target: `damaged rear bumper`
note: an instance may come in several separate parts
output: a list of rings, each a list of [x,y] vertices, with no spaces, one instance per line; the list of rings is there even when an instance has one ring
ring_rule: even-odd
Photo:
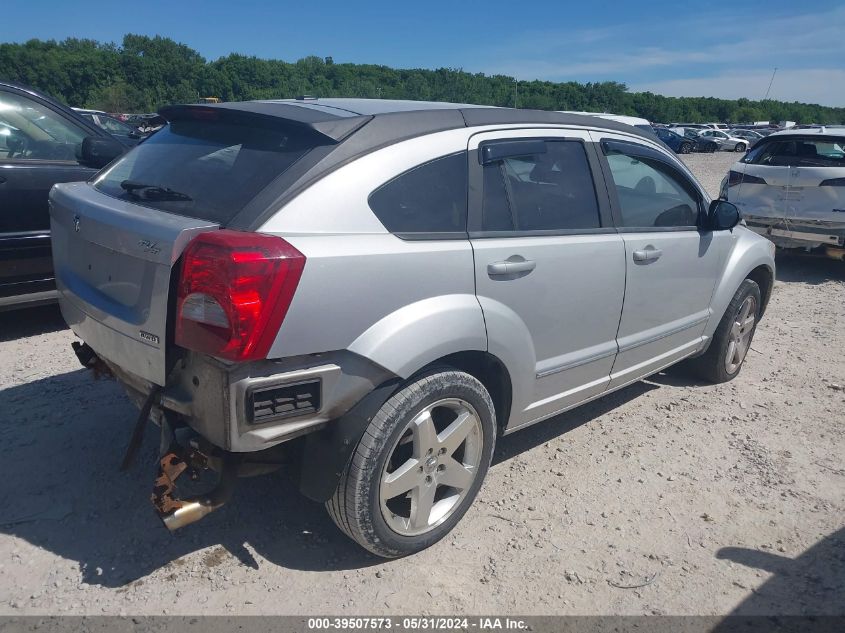
[[[385,370],[346,352],[277,362],[263,361],[258,365],[228,367],[212,359],[189,355],[178,364],[163,387],[145,381],[100,356],[87,344],[75,343],[74,350],[82,365],[100,375],[117,378],[140,409],[121,467],[128,468],[137,452],[148,423],[152,422],[161,429],[159,458],[151,500],[157,514],[169,531],[173,531],[197,521],[221,507],[234,496],[237,479],[272,472],[288,462],[291,439],[324,428],[327,422],[336,420],[373,390],[373,383],[389,375]],[[217,473],[217,483],[205,493],[184,497],[178,494],[177,487],[186,477],[197,481],[205,470]],[[339,465],[320,462],[320,466],[336,473]],[[343,446],[354,446],[347,440]]]
[[[743,213],[743,218],[748,228],[774,242],[776,246],[786,249],[801,249],[819,255],[841,260],[845,258],[845,222],[818,220],[796,217],[791,218],[758,216]]]

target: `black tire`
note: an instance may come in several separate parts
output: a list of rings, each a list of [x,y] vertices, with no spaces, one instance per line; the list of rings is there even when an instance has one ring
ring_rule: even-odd
[[[714,143],[710,143],[707,147],[707,151],[710,153],[714,153],[718,150],[718,146]]]
[[[757,283],[749,279],[744,279],[728,306],[715,332],[710,345],[705,353],[699,357],[690,360],[690,369],[701,378],[713,383],[723,383],[734,379],[740,372],[748,350],[751,345],[756,327],[759,321],[761,302],[761,292]],[[754,300],[754,322],[748,335],[747,346],[740,362],[734,371],[728,372],[726,359],[730,346],[732,329],[743,305],[750,296]]]
[[[339,482],[334,495],[325,505],[331,518],[342,531],[367,550],[381,557],[396,558],[420,551],[439,541],[458,523],[474,500],[482,484],[492,458],[496,432],[496,419],[494,405],[485,387],[473,376],[442,365],[412,378],[381,407],[362,436]],[[380,486],[387,462],[412,420],[427,407],[446,398],[459,399],[470,404],[477,414],[481,427],[480,459],[474,479],[447,518],[424,533],[410,536],[399,533],[390,526],[382,513]]]
[[[688,154],[692,153],[693,149],[692,144],[688,143],[682,143],[681,147],[680,148],[680,153],[683,154]]]
[[[746,149],[746,144],[742,143],[738,143],[735,147],[735,152],[744,152]]]

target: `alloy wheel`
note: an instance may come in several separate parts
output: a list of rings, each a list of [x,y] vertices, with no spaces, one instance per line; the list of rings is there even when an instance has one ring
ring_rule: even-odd
[[[725,359],[725,369],[728,374],[732,375],[736,373],[741,365],[749,349],[757,314],[757,302],[755,296],[748,296],[741,305],[731,327]]]
[[[383,518],[392,530],[403,536],[414,536],[428,532],[444,522],[454,513],[468,493],[476,479],[481,461],[483,442],[483,432],[480,417],[472,405],[462,399],[450,398],[440,400],[427,406],[410,421],[391,450],[379,483],[379,500]]]

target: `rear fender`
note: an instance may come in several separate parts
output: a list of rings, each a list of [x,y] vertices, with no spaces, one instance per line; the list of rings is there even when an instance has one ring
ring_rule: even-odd
[[[508,428],[516,427],[526,422],[525,411],[535,399],[536,366],[537,362],[533,340],[525,323],[516,312],[506,305],[491,298],[482,296],[478,298],[482,305],[489,338],[488,352],[499,359],[507,370],[511,379],[512,399]]]
[[[428,298],[405,306],[381,319],[363,333],[349,346],[349,350],[383,367],[399,377],[406,379],[425,366],[438,359],[459,351],[487,351],[487,335],[482,310],[475,295],[456,294]]]
[[[396,376],[373,390],[346,413],[323,430],[307,435],[300,475],[300,490],[306,496],[317,501],[326,502],[331,497],[363,433],[380,408],[403,383],[416,372],[440,358],[462,351],[486,351],[487,339],[483,316],[478,301],[474,295],[457,294],[430,298],[407,305],[382,319],[359,336],[347,349],[388,370]]]

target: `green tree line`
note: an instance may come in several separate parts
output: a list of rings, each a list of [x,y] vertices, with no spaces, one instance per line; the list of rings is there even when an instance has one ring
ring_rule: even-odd
[[[792,120],[804,123],[845,123],[845,109],[796,102],[733,100],[704,97],[668,97],[647,92],[631,93],[621,82],[587,82],[515,81],[514,77],[465,72],[459,69],[396,69],[381,65],[334,63],[331,57],[307,57],[294,62],[232,54],[210,62],[189,47],[167,38],[127,34],[120,45],[85,39],[50,40],[0,44],[0,78],[28,84],[71,105],[115,112],[151,112],[168,103],[195,102],[200,98],[214,96],[227,101],[292,97],[303,95],[434,100],[550,110],[600,111],[639,116],[658,122],[682,121],[697,122],[715,121]]]

